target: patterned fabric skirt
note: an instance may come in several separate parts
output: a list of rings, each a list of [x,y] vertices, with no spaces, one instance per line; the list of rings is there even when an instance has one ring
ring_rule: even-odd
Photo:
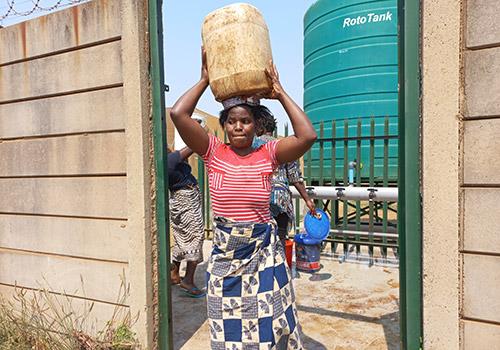
[[[174,239],[174,245],[172,249],[172,257],[174,261],[181,262],[182,260],[199,262],[203,260],[203,251],[202,249],[204,237],[204,229],[202,209],[201,195],[198,185],[191,188],[187,188],[178,190],[171,193],[170,198],[170,221],[172,228]]]
[[[207,269],[207,306],[212,350],[236,350],[303,349],[299,334],[299,326],[290,272],[285,262],[285,253],[276,235],[276,228],[274,224],[246,223],[229,223],[216,219],[214,232],[213,249]]]
[[[282,185],[274,184],[272,189],[271,196],[270,210],[273,217],[277,217],[278,215],[283,213],[287,214],[289,221],[289,225],[287,231],[289,231],[292,224],[294,224],[295,217],[294,212],[294,208],[292,200],[292,194],[287,185]]]

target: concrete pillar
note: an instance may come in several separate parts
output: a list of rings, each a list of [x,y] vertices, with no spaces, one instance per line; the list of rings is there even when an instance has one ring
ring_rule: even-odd
[[[460,72],[461,2],[454,0],[428,0],[422,2],[422,133],[423,223],[423,334],[424,346],[426,350],[459,349],[459,166],[459,129],[461,117],[461,79]]]

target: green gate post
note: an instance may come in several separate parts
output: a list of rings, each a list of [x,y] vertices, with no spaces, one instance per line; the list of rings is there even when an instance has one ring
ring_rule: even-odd
[[[389,133],[389,119],[387,115],[384,119],[384,144],[383,151],[384,155],[383,160],[383,187],[388,187],[388,155],[389,137],[388,139]],[[388,202],[384,200],[383,205],[383,232],[387,232],[388,224]],[[387,260],[387,247],[383,247],[382,250],[383,258]],[[387,245],[387,238],[385,235],[383,238],[383,243]]]
[[[204,218],[205,214],[205,213],[209,211],[209,209],[206,203],[205,177],[205,170],[203,161],[199,155],[197,155],[197,179],[201,195],[202,209],[202,215]],[[204,220],[204,230],[205,238],[208,239],[209,237],[209,229],[208,224],[206,220]]]
[[[356,177],[355,178],[355,183],[357,187],[361,187],[361,162],[362,158],[361,154],[362,148],[362,122],[360,118],[358,118],[357,123],[356,161],[355,172]],[[356,231],[361,231],[361,201],[356,199],[356,216],[355,220],[356,224]],[[361,253],[361,246],[360,244],[356,244],[356,257],[359,257]],[[360,242],[360,235],[356,233],[355,238],[356,243]],[[374,160],[370,159],[370,163]]]
[[[150,75],[152,88],[154,153],[156,176],[156,209],[158,256],[158,309],[159,315],[158,344],[159,350],[173,350],[172,331],[171,298],[169,276],[170,264],[169,260],[170,252],[169,237],[167,233],[169,229],[168,200],[168,177],[166,157],[166,149],[167,145],[166,138],[164,69],[163,60],[163,37],[162,14],[162,0],[148,0],[149,19],[150,58],[151,62]]]
[[[398,232],[400,239],[400,304],[401,348],[408,350],[422,349],[422,248],[420,176],[420,33],[420,1],[412,0],[400,0],[398,4],[399,42],[399,132],[400,137],[399,148],[399,179]]]

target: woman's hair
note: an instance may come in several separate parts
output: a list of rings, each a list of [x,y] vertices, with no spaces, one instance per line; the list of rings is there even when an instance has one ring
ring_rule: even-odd
[[[266,107],[262,105],[253,106],[246,104],[239,104],[241,105],[234,106],[228,109],[222,110],[219,114],[219,122],[222,127],[224,127],[224,125],[227,120],[229,112],[232,108],[239,106],[246,108],[254,118],[254,122],[257,124],[261,123],[262,120],[266,119],[270,119],[274,120],[274,117],[271,111]]]
[[[267,114],[263,116],[262,116],[259,121],[259,126],[262,131],[262,133],[274,133],[277,127],[277,123],[276,120],[272,114]]]

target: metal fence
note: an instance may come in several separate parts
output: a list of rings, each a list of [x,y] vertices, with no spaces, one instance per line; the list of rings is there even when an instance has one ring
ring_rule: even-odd
[[[202,202],[204,221],[205,229],[205,233],[207,238],[211,238],[211,234],[213,229],[212,213],[210,197],[208,181],[208,174],[206,173],[203,161],[200,156],[196,156],[198,157],[198,172],[197,176],[198,182],[202,196]],[[225,144],[227,142],[227,138],[226,134],[220,135],[216,129],[215,131],[215,136],[220,137],[224,140]]]
[[[373,188],[376,192],[376,187],[397,187],[397,153],[398,141],[397,118],[390,116],[340,120],[315,124],[319,137],[315,144],[304,157],[304,171],[307,184],[314,186],[332,186],[341,190],[348,186]],[[397,258],[398,239],[397,230],[397,201],[355,200],[344,200],[334,200],[318,201],[317,205],[330,214],[332,219],[330,234],[327,240],[330,244],[332,251],[337,252],[338,244],[343,248],[340,254],[344,259],[351,253],[361,254],[362,247],[366,247],[370,258],[374,257],[374,248],[379,247],[382,258],[387,258],[387,250],[391,248]],[[296,227],[299,227],[300,219],[299,202],[296,198]]]

